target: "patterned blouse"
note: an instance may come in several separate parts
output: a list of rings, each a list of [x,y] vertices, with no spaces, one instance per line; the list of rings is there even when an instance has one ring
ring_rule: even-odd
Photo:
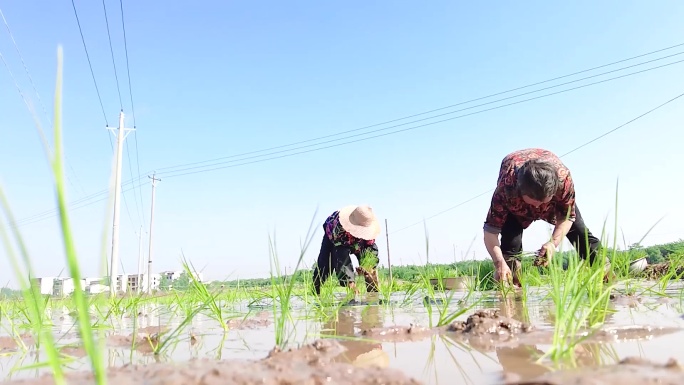
[[[339,211],[336,211],[328,217],[323,225],[327,238],[336,246],[345,246],[350,247],[352,253],[358,258],[362,258],[363,252],[372,253],[376,258],[378,255],[378,247],[374,240],[365,240],[354,237],[351,234],[344,230],[339,220]]]
[[[520,222],[524,230],[537,220],[543,220],[553,225],[557,223],[558,218],[563,219],[569,214],[569,219],[573,221],[576,217],[575,208],[575,195],[574,184],[570,172],[557,156],[548,150],[533,148],[516,151],[506,156],[502,161],[496,189],[493,194],[490,207],[484,225],[484,231],[499,234],[509,214],[513,216]],[[516,186],[517,180],[517,171],[526,161],[533,159],[541,159],[549,161],[557,168],[561,186],[549,203],[541,204],[538,208],[524,202]]]

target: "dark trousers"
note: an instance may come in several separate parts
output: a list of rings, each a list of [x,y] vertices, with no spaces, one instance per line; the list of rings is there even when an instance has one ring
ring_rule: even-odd
[[[313,272],[313,282],[316,295],[320,294],[320,290],[323,283],[327,280],[329,276],[335,272],[340,285],[347,287],[349,282],[354,282],[355,276],[353,265],[350,255],[352,250],[348,247],[342,246],[335,246],[324,233],[317,263]]]
[[[520,255],[523,249],[522,243],[523,227],[513,215],[509,215],[502,228],[501,235],[501,248],[503,256],[511,271],[515,271],[520,269]],[[576,218],[569,231],[566,236],[578,252],[580,258],[584,260],[589,259],[590,264],[594,265],[600,244],[600,240],[591,233],[584,222],[579,210],[576,205]],[[607,266],[609,261],[606,261]]]

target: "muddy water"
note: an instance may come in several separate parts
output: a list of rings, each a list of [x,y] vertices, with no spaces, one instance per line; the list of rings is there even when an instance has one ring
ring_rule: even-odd
[[[428,310],[419,294],[406,306],[395,306],[354,304],[336,309],[319,309],[309,306],[294,313],[295,325],[289,325],[284,334],[293,349],[304,344],[303,349],[292,352],[272,352],[276,339],[271,311],[255,310],[243,321],[244,315],[229,321],[230,332],[224,333],[216,321],[206,314],[200,314],[160,356],[153,356],[148,342],[131,349],[133,327],[135,323],[139,343],[178,326],[183,320],[162,307],[150,305],[140,307],[140,317],[115,322],[116,331],[107,331],[107,347],[104,351],[104,358],[114,377],[110,383],[253,383],[256,378],[233,375],[237,370],[268,375],[267,384],[294,383],[346,383],[352,379],[355,384],[375,383],[396,384],[557,384],[568,383],[579,384],[684,383],[684,374],[675,363],[666,364],[671,358],[684,362],[684,326],[678,287],[667,291],[672,298],[616,295],[611,304],[614,313],[609,315],[603,331],[580,346],[576,353],[578,371],[559,372],[536,361],[551,345],[554,305],[533,292],[525,304],[512,298],[501,300],[494,294],[488,294],[477,307],[458,317],[457,321],[440,327],[433,327],[439,317],[438,304],[432,307],[433,326],[429,321]],[[45,354],[25,353],[10,339],[0,337],[0,372],[5,379],[34,384],[52,383],[47,379],[33,380],[50,370],[11,371],[16,367],[45,361]],[[73,319],[65,312],[55,308],[51,315],[55,324],[54,331],[63,353],[72,357],[67,370],[73,374],[74,383],[93,383],[87,376],[77,372],[89,370],[89,364],[78,344]],[[403,294],[396,294],[389,300],[398,303],[403,302]],[[458,301],[453,301],[448,310],[459,310]],[[367,303],[377,303],[376,297],[369,297]],[[455,293],[455,300],[466,293]],[[654,375],[662,382],[652,382]],[[642,362],[635,359],[648,359],[652,362]]]

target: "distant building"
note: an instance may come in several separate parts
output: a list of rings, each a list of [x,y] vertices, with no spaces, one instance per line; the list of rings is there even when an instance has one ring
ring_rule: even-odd
[[[72,294],[75,289],[75,282],[73,278],[67,277],[59,277],[54,279],[53,286],[52,295],[56,297],[65,297]],[[83,280],[81,280],[80,283],[82,289],[85,289],[85,284]]]
[[[41,277],[32,279],[32,283],[38,286],[39,290],[42,295],[53,295],[53,289],[55,277]]]
[[[65,297],[71,295],[75,289],[75,280],[69,277],[40,277],[32,279],[32,283],[39,287],[41,294],[50,295],[57,297]],[[148,292],[148,274],[128,274],[126,275],[118,275],[115,284],[117,294],[129,292],[134,294]],[[80,285],[83,291],[89,294],[97,294],[109,291],[109,285],[106,285],[108,277],[87,277],[80,280]],[[184,272],[182,269],[177,271],[165,271],[158,274],[152,274],[149,283],[151,292],[159,291],[162,279],[168,280],[171,287],[174,281],[179,279]],[[202,281],[202,273],[197,272],[193,274],[197,280]]]

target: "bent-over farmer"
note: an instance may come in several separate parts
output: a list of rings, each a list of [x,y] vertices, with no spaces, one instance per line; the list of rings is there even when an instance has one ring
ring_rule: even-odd
[[[600,242],[589,230],[585,224],[575,202],[575,190],[570,171],[555,154],[547,150],[535,148],[516,151],[505,156],[501,163],[497,184],[484,225],[484,243],[494,263],[496,281],[512,280],[515,285],[520,286],[519,276],[521,268],[522,238],[523,230],[527,228],[536,220],[542,220],[555,226],[550,241],[544,243],[537,252],[537,261],[544,260],[549,261],[565,236],[570,241],[578,252],[580,258],[584,260],[588,257],[591,264],[595,262]],[[606,259],[606,269],[611,266]]]
[[[359,264],[356,272],[364,276],[368,292],[377,292],[378,281],[376,268],[379,262],[378,255],[378,248],[375,240],[380,232],[380,225],[371,207],[350,205],[333,212],[326,220],[323,225],[324,233],[318,260],[313,272],[313,281],[315,292],[319,296],[322,284],[335,271],[339,284],[352,290],[358,295],[358,290],[355,283],[356,275],[352,265],[351,254],[357,257]]]

